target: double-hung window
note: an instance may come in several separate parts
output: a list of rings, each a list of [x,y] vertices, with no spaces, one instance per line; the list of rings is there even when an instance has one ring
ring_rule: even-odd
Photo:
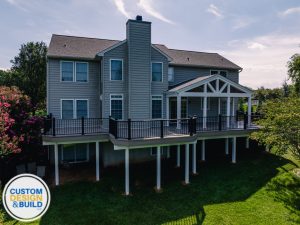
[[[163,80],[163,64],[160,62],[153,62],[152,65],[152,81],[162,82]]]
[[[76,82],[87,82],[88,80],[88,63],[86,62],[76,62]]]
[[[161,119],[162,117],[162,96],[158,95],[154,95],[153,97],[152,95],[152,119]]]
[[[76,100],[70,99],[62,99],[61,102],[61,115],[62,119],[71,119],[84,117],[87,118],[88,116],[88,100],[84,99],[74,99]]]
[[[110,80],[121,81],[123,80],[123,60],[119,59],[111,59],[110,62]]]
[[[67,61],[62,61],[61,64],[61,81],[71,81],[72,83],[73,79],[73,68],[74,70],[73,62]]]
[[[213,75],[220,75],[224,77],[227,77],[227,71],[223,70],[211,70],[210,74]]]
[[[123,95],[117,94],[112,94],[110,98],[110,115],[115,119],[123,119]]]
[[[168,70],[168,82],[174,82],[174,67],[169,67]]]

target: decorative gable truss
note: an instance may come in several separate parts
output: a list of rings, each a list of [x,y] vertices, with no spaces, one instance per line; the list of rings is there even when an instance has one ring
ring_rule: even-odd
[[[171,89],[167,93],[168,97],[176,96],[189,97],[251,97],[253,91],[241,85],[222,76],[218,75],[211,75],[213,76],[200,77]]]

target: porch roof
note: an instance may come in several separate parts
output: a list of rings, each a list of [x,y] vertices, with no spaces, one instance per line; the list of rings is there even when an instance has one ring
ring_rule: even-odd
[[[207,76],[202,76],[186,82],[170,89],[167,93],[168,96],[180,95],[183,96],[212,96],[219,97],[223,96],[240,97],[249,97],[252,95],[253,91],[248,88],[220,75],[209,75]],[[199,89],[197,90],[198,87],[202,87],[202,90]]]

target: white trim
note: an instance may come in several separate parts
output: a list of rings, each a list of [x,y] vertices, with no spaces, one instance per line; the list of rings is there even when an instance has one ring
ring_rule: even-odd
[[[101,51],[96,54],[98,56],[104,56],[105,53],[125,43],[126,43],[127,40],[126,39],[124,40],[119,42],[113,45],[112,46],[105,49]]]
[[[74,74],[74,69],[75,71],[74,65],[74,61],[62,60],[60,60],[60,82],[70,82],[68,83],[73,82],[74,82],[74,77],[75,79]],[[62,63],[65,63],[63,62],[72,63],[72,67],[73,69],[72,74],[73,72],[72,76],[73,74],[72,78],[72,81],[63,81],[62,78]]]
[[[89,62],[79,61],[74,61],[74,73],[75,71],[74,79],[75,77],[74,82],[81,83],[89,83]],[[87,81],[77,81],[77,63],[82,63],[87,64]]]
[[[67,162],[73,164],[77,163],[81,163],[88,162],[89,160],[89,143],[78,143],[76,144],[67,144],[69,145],[73,145],[75,146],[73,150],[74,150],[74,161]],[[79,144],[85,144],[86,146],[85,151],[86,149],[86,160],[83,160],[79,161],[77,160],[76,151],[78,149],[76,149]],[[64,161],[64,145],[61,145],[61,161]]]
[[[112,96],[116,95],[123,96],[120,98],[116,98],[113,100],[121,100],[122,102],[122,116],[121,120],[123,120],[124,116],[124,98],[123,94],[119,93],[121,94],[119,94],[113,93],[115,94],[110,94],[110,103],[109,101],[110,109],[109,113],[110,111],[110,117],[111,115],[111,104]]]
[[[110,58],[109,61],[109,67],[110,81],[121,81],[122,82],[123,81],[124,71],[124,66],[123,59],[121,58]],[[111,61],[121,61],[122,63],[122,77],[121,78],[123,79],[119,80],[112,80],[111,73]]]
[[[161,117],[159,118],[154,118],[157,119],[163,119],[163,106],[164,102],[163,99],[163,95],[151,95],[151,105],[150,104],[151,113],[151,117],[153,120],[152,109],[152,104],[153,102],[152,101],[155,100],[161,100]],[[153,99],[153,97],[160,97],[160,99]]]
[[[163,83],[164,81],[163,76],[164,78],[164,69],[163,62],[157,61],[151,61],[151,82],[158,83]],[[162,70],[161,73],[162,71],[161,75],[162,73],[161,81],[153,81],[153,79],[152,68],[154,63],[158,64],[158,63],[162,65]]]
[[[158,148],[156,147],[150,147],[150,156],[156,156],[157,154],[156,152],[154,155],[153,150],[156,149]],[[161,155],[164,155],[164,150],[163,146],[158,146],[161,147]]]
[[[207,95],[207,106],[206,110],[210,110],[211,102],[211,97],[210,99]],[[200,98],[200,105],[202,112],[203,110],[203,106],[204,108],[203,102],[203,98]]]

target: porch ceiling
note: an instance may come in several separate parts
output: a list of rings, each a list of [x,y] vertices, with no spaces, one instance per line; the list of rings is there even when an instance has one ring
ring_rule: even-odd
[[[171,89],[167,92],[167,96],[172,97],[172,96],[201,97],[240,97],[251,97],[252,91],[246,87],[243,86],[237,83],[222,76],[218,75],[212,75],[208,76],[199,77]]]

